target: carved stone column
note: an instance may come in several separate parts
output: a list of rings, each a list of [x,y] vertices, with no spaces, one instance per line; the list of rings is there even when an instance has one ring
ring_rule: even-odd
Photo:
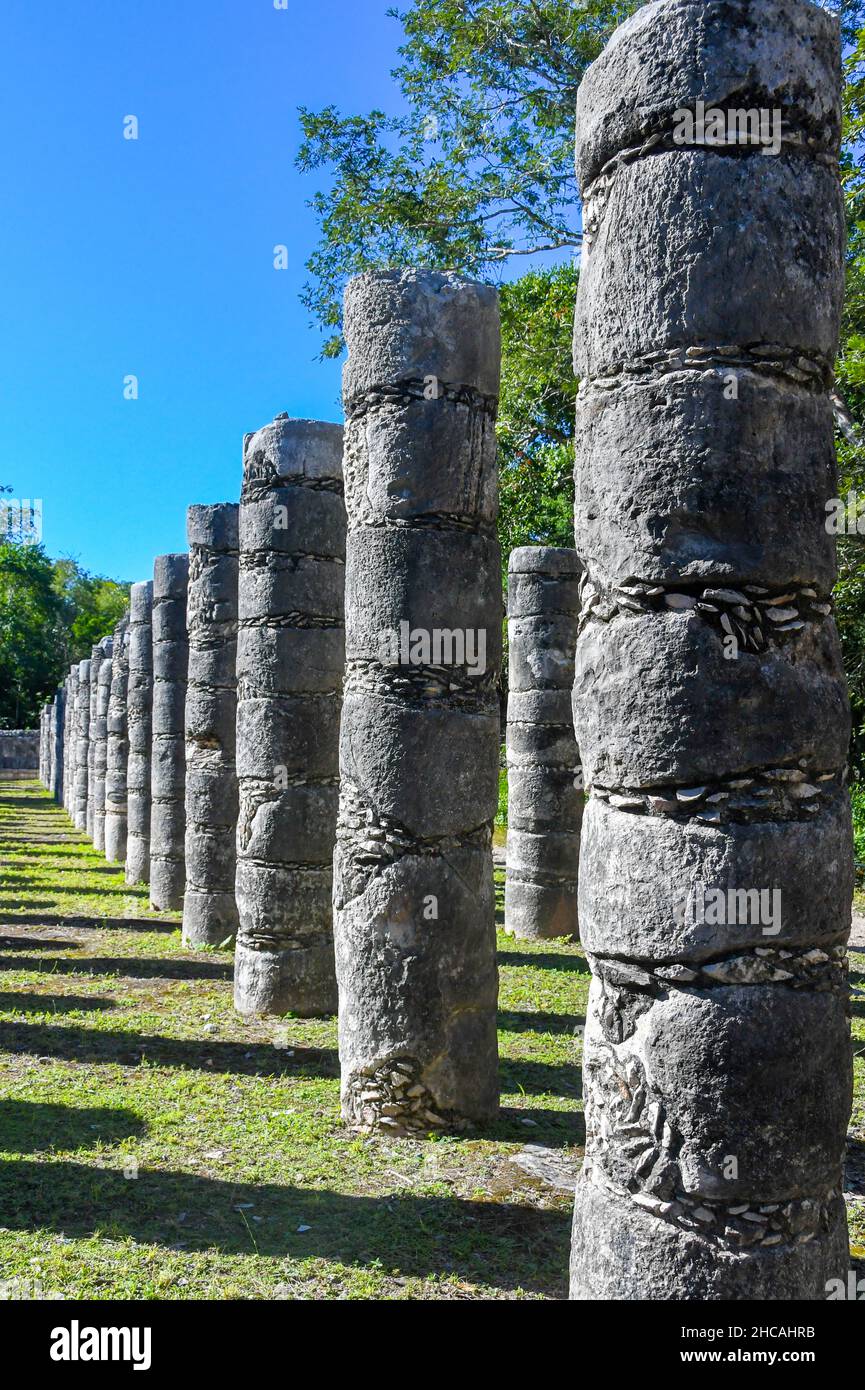
[[[153,665],[152,644],[152,610],[153,588],[152,580],[133,584],[130,593],[130,606],[128,658],[127,716],[129,747],[127,769],[127,833],[126,882],[132,884],[149,882],[151,794],[151,750]]]
[[[235,965],[235,1005],[242,1014],[328,1014],[337,1010],[333,950],[332,867],[337,805],[338,738],[344,658],[345,513],[342,482],[342,427],[282,415],[244,441],[244,476],[240,510],[237,757],[239,792],[236,891],[239,920]]]
[[[108,862],[125,863],[127,847],[127,769],[129,750],[127,715],[127,701],[129,670],[129,616],[127,613],[115,630],[110,688],[108,701],[105,791],[105,820],[104,825],[105,855]]]
[[[185,884],[185,713],[188,658],[186,615],[189,556],[185,553],[159,556],[154,563],[152,632],[153,636],[153,690],[151,768],[150,899],[153,907],[160,910],[178,910],[182,907]]]
[[[447,273],[410,270],[365,274],[350,282],[344,305],[349,356],[344,372],[346,502],[349,521],[346,590],[346,679],[340,747],[340,806],[334,894],[343,1116],[353,1129],[411,1133],[490,1120],[498,1109],[496,1013],[497,981],[491,836],[497,801],[500,725],[498,697],[503,609],[496,521],[498,493],[494,426],[499,382],[499,314],[495,290]]]
[[[571,706],[581,570],[575,550],[547,547],[521,547],[510,553],[508,568],[508,602],[509,666],[507,735],[508,780],[508,823],[505,898],[505,930],[523,938],[538,939],[578,934],[577,886],[583,794]]]
[[[186,882],[183,912],[183,940],[190,945],[219,945],[236,937],[238,923],[235,888],[238,793],[236,766],[236,666],[238,595],[238,504],[189,507],[187,514],[187,533],[190,550],[188,605],[189,665],[186,705]]]
[[[849,1260],[840,1171],[852,1095],[845,952],[852,890],[852,845],[845,768],[850,722],[831,597],[836,565],[823,507],[836,490],[830,386],[842,301],[844,218],[838,175],[840,45],[836,18],[800,0],[655,0],[630,19],[585,77],[578,97],[578,159],[588,243],[581,268],[575,340],[579,392],[575,534],[586,572],[574,694],[575,727],[590,795],[583,826],[579,896],[581,933],[594,973],[585,1034],[586,1165],[576,1193],[571,1294],[577,1299],[823,1300],[831,1277],[845,1278]]]

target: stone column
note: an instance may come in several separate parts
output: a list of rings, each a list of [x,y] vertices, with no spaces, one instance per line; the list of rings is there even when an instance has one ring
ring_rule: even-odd
[[[244,441],[244,476],[240,509],[237,749],[239,797],[236,892],[239,921],[235,967],[235,1005],[242,1014],[328,1014],[337,1008],[333,951],[332,868],[338,793],[338,737],[344,653],[345,514],[342,479],[342,427],[281,415]]]
[[[586,1162],[576,1196],[572,1259],[573,1298],[633,1300],[824,1300],[830,1278],[846,1279],[849,1262],[840,1170],[852,1095],[845,956],[852,887],[852,845],[845,768],[850,723],[831,597],[836,568],[823,505],[836,490],[830,386],[842,302],[844,215],[838,177],[840,45],[836,18],[800,0],[717,0],[712,5],[656,0],[629,19],[583,80],[578,97],[578,158],[588,245],[581,267],[575,342],[579,378],[575,533],[586,572],[574,694],[576,729],[589,796],[583,827],[579,897],[581,934],[593,971],[583,1059],[587,1130]],[[738,150],[712,146],[705,135],[736,130],[743,136]]]
[[[92,789],[93,811],[93,827],[92,836],[94,847],[102,853],[105,848],[105,809],[108,725],[108,707],[112,678],[113,656],[113,638],[106,638],[101,644],[103,652],[96,680],[95,716],[91,724],[91,749],[93,772]]]
[[[41,783],[46,787],[48,780],[48,739],[49,707],[46,703],[40,711],[38,753],[39,758],[38,767],[38,776]]]
[[[77,665],[72,665],[66,679],[66,696],[64,714],[64,736],[63,805],[69,816],[73,816],[75,795],[74,791],[76,762],[76,721],[78,670]]]
[[[409,1133],[491,1120],[498,1110],[496,1013],[497,981],[491,840],[497,802],[500,726],[498,696],[503,611],[499,546],[495,526],[498,502],[495,433],[500,353],[497,296],[493,289],[442,272],[408,270],[365,274],[349,283],[344,304],[349,357],[344,371],[346,503],[349,521],[346,588],[346,678],[340,748],[340,804],[334,892],[343,1117],[353,1129]]]
[[[51,766],[50,790],[57,804],[62,804],[64,793],[64,734],[66,707],[66,691],[64,686],[59,686],[53,706],[53,720],[51,736],[52,759]]]
[[[98,702],[99,676],[104,661],[110,659],[111,638],[105,638],[91,648],[90,683],[90,705],[88,743],[87,834],[95,841],[95,827],[97,796],[96,791],[96,752],[99,739],[97,706]]]
[[[185,882],[185,738],[184,727],[188,658],[186,615],[189,557],[185,553],[159,556],[154,563],[153,598],[153,703],[152,726],[150,887],[151,906],[160,910],[176,910],[182,908]]]
[[[538,939],[578,934],[577,885],[583,795],[571,706],[579,598],[580,565],[575,550],[546,547],[527,547],[514,550],[508,558],[509,674],[507,733],[508,785],[507,865],[505,893],[505,930],[521,938]]]
[[[127,723],[128,727],[126,881],[131,884],[148,883],[150,858],[152,689],[153,681],[152,620],[153,587],[152,580],[133,584],[130,593],[130,611],[128,635]]]
[[[111,674],[111,682],[108,701],[104,817],[105,856],[109,862],[125,863],[127,851],[127,767],[129,752],[127,716],[127,696],[129,673],[129,617],[127,613],[115,630]]]
[[[88,798],[88,774],[90,707],[90,658],[79,662],[75,717],[76,731],[76,757],[74,791],[74,809],[73,818],[76,828],[86,832],[87,826]]]
[[[186,887],[183,908],[183,940],[190,945],[220,945],[237,935],[235,888],[238,794],[235,757],[237,616],[238,612],[238,504],[189,507],[187,514],[187,532],[190,550],[187,619],[189,639],[189,665],[186,704]]]

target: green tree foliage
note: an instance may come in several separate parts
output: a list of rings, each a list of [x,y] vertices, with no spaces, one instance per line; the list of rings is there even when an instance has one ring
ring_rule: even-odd
[[[112,631],[128,604],[129,586],[88,574],[72,560],[51,561],[42,546],[8,540],[0,544],[0,728],[35,727],[41,705],[52,698],[72,662],[89,657],[92,644]]]
[[[63,645],[63,602],[55,588],[53,567],[42,547],[5,542],[0,545],[0,728],[34,727],[39,706],[59,679],[58,653]]]

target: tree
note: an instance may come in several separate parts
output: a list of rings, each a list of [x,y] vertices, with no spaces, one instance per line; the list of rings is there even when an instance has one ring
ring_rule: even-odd
[[[50,698],[61,677],[64,630],[64,603],[55,588],[53,567],[42,546],[2,542],[0,546],[0,727],[11,728],[32,727],[36,724],[40,707]]]
[[[89,574],[71,560],[51,561],[42,546],[10,540],[0,543],[0,728],[34,727],[42,705],[53,697],[70,664],[89,656],[93,644],[113,631],[128,604],[129,585]]]

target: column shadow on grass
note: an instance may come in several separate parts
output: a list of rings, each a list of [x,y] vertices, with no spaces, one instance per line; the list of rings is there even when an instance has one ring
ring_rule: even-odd
[[[77,957],[73,959],[29,957],[18,956],[5,960],[0,955],[0,972],[7,970],[37,971],[48,974],[67,975],[116,976],[141,979],[170,979],[231,981],[233,977],[233,964],[223,964],[218,961],[129,957]],[[27,942],[31,946],[38,943]]]
[[[13,951],[29,949],[60,950],[82,950],[82,943],[71,939],[30,936],[0,937],[0,951]],[[7,965],[12,968],[12,961]],[[30,968],[25,965],[19,968]]]
[[[452,1274],[504,1290],[524,1289],[564,1298],[571,1213],[511,1202],[416,1196],[402,1192],[388,1197],[357,1196],[278,1185],[234,1183],[180,1172],[140,1170],[137,1180],[124,1179],[121,1172],[65,1162],[39,1163],[22,1160],[0,1161],[0,1223],[10,1229],[51,1231],[81,1239],[103,1232],[173,1249],[304,1259],[314,1257],[362,1267],[376,1264],[402,1277]]]
[[[180,921],[174,922],[160,919],[88,916],[51,913],[24,913],[9,915],[3,916],[0,911],[0,927],[35,926],[80,928],[85,929],[119,929],[167,934],[179,933],[181,928]]]
[[[339,1073],[337,1049],[294,1046],[288,1049],[252,1043],[214,1040],[180,1039],[130,1032],[58,1026],[43,1024],[0,1022],[0,1050],[16,1055],[32,1055],[60,1060],[134,1066],[145,1060],[148,1065],[220,1073],[277,1076],[337,1077]]]
[[[35,992],[24,992],[6,991],[0,993],[0,1011],[38,1013],[65,1013],[79,1011],[107,1011],[117,1007],[115,1000],[96,996],[61,995],[43,994]]]
[[[59,1104],[12,1100],[0,1100],[0,1151],[25,1154],[46,1150],[68,1150],[105,1144],[116,1144],[128,1138],[143,1136],[147,1131],[147,1125],[135,1112],[123,1108],[101,1107],[76,1107]]]
[[[550,952],[531,953],[516,951],[499,951],[497,959],[500,967],[533,967],[581,973],[588,977],[591,973],[588,964],[583,957],[557,954]]]
[[[511,1032],[534,1032],[542,1034],[557,1034],[572,1035],[586,1024],[584,1015],[572,1014],[560,1014],[540,1011],[539,1012],[500,1010],[498,1014],[498,1025],[500,1030]]]

